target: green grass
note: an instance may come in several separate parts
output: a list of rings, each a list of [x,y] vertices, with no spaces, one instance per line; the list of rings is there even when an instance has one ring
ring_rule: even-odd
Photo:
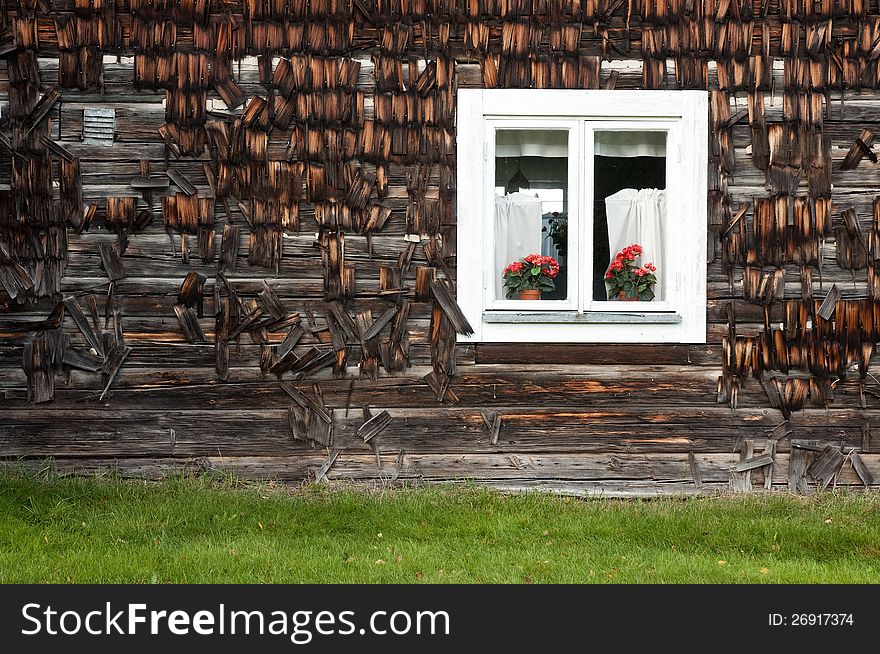
[[[316,487],[293,490],[274,485],[250,485],[232,480],[177,478],[159,483],[30,475],[0,471],[0,582],[162,582],[397,583],[401,582],[518,583],[591,583],[876,582],[880,577],[880,495],[827,494],[806,498],[781,495],[639,501],[581,500],[535,494],[503,495],[474,488],[437,487],[370,491]]]

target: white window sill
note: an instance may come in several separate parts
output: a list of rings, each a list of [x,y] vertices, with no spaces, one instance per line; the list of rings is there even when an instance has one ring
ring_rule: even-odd
[[[672,312],[632,312],[594,311],[582,313],[574,311],[512,311],[491,310],[482,312],[483,322],[490,323],[560,323],[609,324],[682,324],[682,318],[680,314]]]

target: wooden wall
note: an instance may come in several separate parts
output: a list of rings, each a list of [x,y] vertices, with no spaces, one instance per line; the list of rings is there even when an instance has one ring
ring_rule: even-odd
[[[880,129],[880,4],[875,0],[390,0],[185,0],[6,0],[0,38],[0,456],[36,462],[51,456],[60,470],[86,472],[112,467],[151,477],[181,466],[281,479],[475,480],[499,487],[621,494],[688,493],[770,487],[806,491],[829,484],[861,485],[880,480],[880,445],[871,433],[880,415],[880,383],[872,370],[880,323],[878,166],[871,142]],[[698,88],[712,93],[707,345],[455,345],[455,331],[467,331],[455,305],[455,94],[459,87]],[[111,146],[83,141],[84,109],[115,109],[115,138]]]

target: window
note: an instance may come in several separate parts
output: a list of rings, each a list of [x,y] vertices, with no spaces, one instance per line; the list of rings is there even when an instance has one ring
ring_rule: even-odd
[[[706,231],[708,111],[707,94],[696,91],[653,91],[485,90],[461,89],[458,93],[457,128],[458,150],[458,302],[476,332],[469,340],[491,342],[706,342]],[[621,297],[605,277],[617,253],[635,243],[643,250],[634,263],[643,273],[655,267],[656,284],[642,285],[639,297]],[[552,276],[558,263],[558,274],[537,293],[518,294],[517,287],[505,286],[504,269],[529,255],[541,255],[545,272]],[[629,285],[626,295],[637,294]]]

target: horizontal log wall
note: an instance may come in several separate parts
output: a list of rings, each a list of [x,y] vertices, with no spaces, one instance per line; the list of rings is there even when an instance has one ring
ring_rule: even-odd
[[[834,483],[857,486],[880,479],[880,447],[871,433],[880,416],[880,384],[874,372],[874,345],[880,337],[876,259],[880,257],[880,166],[870,148],[880,129],[880,2],[872,0],[807,1],[424,0],[411,2],[147,3],[138,0],[9,2],[0,31],[0,456],[38,466],[51,456],[59,470],[86,473],[112,468],[152,478],[181,467],[287,480],[475,481],[495,487],[625,495],[784,488],[802,491]],[[460,324],[441,284],[455,282],[455,91],[479,87],[702,88],[711,94],[707,342],[703,345],[454,344]],[[114,109],[112,146],[83,140],[86,109]]]

